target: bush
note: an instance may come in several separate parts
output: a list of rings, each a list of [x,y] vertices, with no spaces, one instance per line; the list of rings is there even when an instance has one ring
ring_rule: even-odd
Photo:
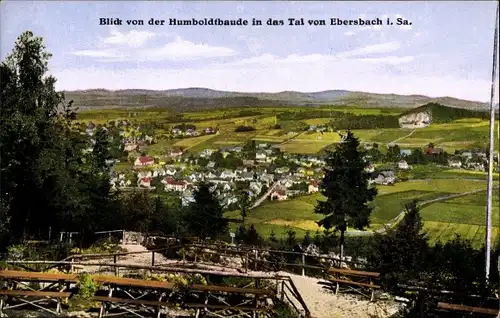
[[[77,282],[76,286],[78,290],[78,296],[83,299],[88,300],[92,298],[95,294],[99,288],[99,285],[95,282],[90,274],[86,273],[81,273],[83,274],[79,274],[77,278],[78,282]]]
[[[255,131],[256,129],[254,127],[250,126],[238,126],[237,128],[236,126],[235,132],[242,132]]]

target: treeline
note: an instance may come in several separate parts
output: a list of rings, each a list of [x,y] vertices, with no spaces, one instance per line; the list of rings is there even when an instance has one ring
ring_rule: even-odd
[[[94,232],[122,228],[140,230],[160,230],[165,233],[172,231],[174,222],[187,232],[215,235],[227,231],[227,227],[214,230],[220,220],[224,225],[221,206],[204,185],[195,194],[196,202],[182,208],[178,200],[163,200],[143,194],[124,195],[112,189],[110,182],[110,168],[108,160],[113,158],[111,152],[113,148],[112,131],[100,127],[95,131],[92,142],[86,135],[82,135],[80,125],[75,122],[76,115],[71,102],[67,103],[63,94],[56,92],[54,87],[55,79],[46,75],[50,54],[46,52],[42,39],[26,31],[18,39],[12,53],[0,66],[1,76],[0,93],[2,108],[0,115],[1,167],[0,182],[2,188],[0,210],[0,247],[5,248],[10,244],[22,242],[29,238],[48,239],[48,233],[79,232],[82,244],[91,243]],[[179,222],[172,220],[187,220],[187,223]]]
[[[361,129],[369,129],[392,128],[399,128],[398,116],[384,115],[357,115],[349,113],[343,113],[342,116],[336,117],[331,120],[329,124],[334,130]]]

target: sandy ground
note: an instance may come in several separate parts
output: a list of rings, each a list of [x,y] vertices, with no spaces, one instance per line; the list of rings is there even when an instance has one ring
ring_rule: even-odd
[[[318,283],[320,279],[304,276],[296,275],[285,272],[272,273],[266,272],[251,271],[247,274],[259,276],[271,276],[277,274],[291,277],[294,283],[305,302],[313,318],[340,318],[389,317],[393,316],[401,309],[403,305],[394,301],[380,300],[371,303],[368,298],[351,294],[341,294],[335,295]],[[152,253],[143,253],[141,254],[132,254],[120,258],[116,261],[121,264],[130,264],[151,266],[151,261]],[[183,263],[176,260],[168,260],[162,254],[155,253],[155,265],[183,267]],[[226,266],[222,266],[214,264],[210,265],[202,265],[202,269],[238,273],[237,269]],[[146,248],[140,245],[122,245],[121,247],[128,252],[147,252]],[[112,269],[107,269],[97,266],[85,266],[84,271],[89,272],[108,272],[113,273]],[[108,263],[110,259],[102,259],[97,262]]]

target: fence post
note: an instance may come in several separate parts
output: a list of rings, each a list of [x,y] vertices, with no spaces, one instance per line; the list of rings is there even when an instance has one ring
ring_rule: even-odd
[[[302,276],[305,276],[305,255],[304,253],[300,253],[302,254]]]
[[[155,266],[155,253],[156,252],[152,251],[152,259],[151,266]]]
[[[113,255],[113,263],[116,264],[117,264],[117,255]],[[115,271],[114,269],[115,275],[116,276],[118,276],[118,268],[119,267],[115,266]]]

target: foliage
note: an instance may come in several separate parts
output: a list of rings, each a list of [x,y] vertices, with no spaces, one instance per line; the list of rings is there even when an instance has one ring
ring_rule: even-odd
[[[338,130],[363,129],[369,129],[392,128],[399,128],[398,116],[380,115],[357,115],[350,113],[343,113],[342,116],[337,117],[333,119],[330,123],[330,125],[333,129]]]
[[[99,288],[99,285],[95,282],[90,274],[86,273],[82,273],[77,276],[77,282],[76,286],[78,290],[78,296],[79,296],[84,299],[87,300],[91,299],[95,294]]]
[[[239,126],[235,128],[234,132],[247,132],[257,130],[254,127],[250,126]]]
[[[426,233],[422,231],[423,225],[419,210],[415,202],[413,202],[407,205],[407,212],[403,219],[395,229],[390,229],[384,234],[375,234],[372,247],[373,251],[369,257],[369,261],[372,267],[381,273],[383,284],[389,289],[394,288],[400,283],[404,282],[408,284],[417,283],[421,273],[423,273],[426,258],[428,257],[428,247]]]
[[[187,208],[184,215],[184,221],[187,231],[192,235],[204,238],[207,237],[216,238],[228,232],[228,222],[223,215],[223,210],[218,200],[212,192],[208,184],[200,184],[198,188],[194,193],[195,202],[191,203]]]
[[[291,305],[285,302],[281,301],[280,301],[276,304],[274,312],[276,318],[299,318],[300,316],[299,314],[295,312]]]
[[[329,152],[326,161],[325,175],[320,186],[320,191],[323,196],[326,197],[326,201],[318,200],[315,210],[315,213],[327,216],[317,223],[321,226],[328,230],[333,229],[341,232],[340,245],[342,249],[345,240],[344,235],[348,225],[358,229],[362,229],[369,225],[369,219],[372,208],[369,204],[375,197],[377,193],[376,188],[369,187],[368,181],[370,176],[365,170],[369,164],[363,158],[365,154],[359,148],[359,140],[354,136],[352,132],[348,131],[342,143],[338,144],[333,152]]]

